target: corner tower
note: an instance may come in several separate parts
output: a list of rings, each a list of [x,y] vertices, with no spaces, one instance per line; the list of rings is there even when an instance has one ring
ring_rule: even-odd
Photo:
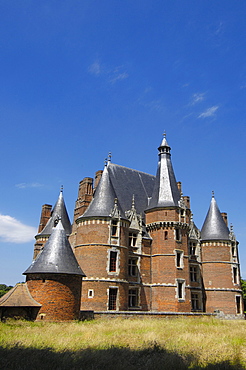
[[[223,314],[241,318],[243,313],[242,304],[242,294],[240,282],[240,275],[237,243],[233,230],[229,231],[227,224],[227,218],[225,213],[221,214],[213,194],[209,209],[201,231],[202,266],[203,272],[204,285],[206,300],[206,312],[210,313],[222,311]]]
[[[61,221],[58,221],[57,227],[53,228],[50,236],[43,249],[25,272],[27,286],[31,295],[36,301],[42,305],[38,315],[37,320],[56,321],[67,321],[75,319],[79,319],[81,293],[82,277],[85,276],[76,259],[67,238],[66,233],[62,225]]]
[[[190,216],[190,211],[186,204],[178,187],[172,165],[171,159],[170,148],[165,135],[159,147],[159,160],[155,183],[152,196],[149,202],[149,205],[145,212],[146,216],[146,227],[152,239],[151,264],[151,269],[152,311],[189,312],[190,310],[189,269],[188,258],[188,239]]]
[[[74,248],[77,259],[80,265],[85,272],[86,277],[83,283],[83,288],[81,310],[105,311],[112,310],[127,310],[128,284],[128,230],[130,222],[126,218],[118,200],[110,179],[108,168],[109,163],[105,167],[91,203],[84,213],[76,221],[76,236]]]

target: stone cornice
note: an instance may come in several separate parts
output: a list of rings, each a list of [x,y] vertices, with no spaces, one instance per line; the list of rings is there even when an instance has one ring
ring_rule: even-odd
[[[158,230],[162,228],[162,229],[171,228],[176,228],[188,230],[189,228],[189,224],[177,221],[159,221],[151,223],[150,223],[146,225],[146,227],[147,231]]]

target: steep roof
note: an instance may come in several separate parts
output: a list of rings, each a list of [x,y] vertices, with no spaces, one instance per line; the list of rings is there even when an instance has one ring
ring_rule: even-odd
[[[71,224],[69,218],[66,208],[63,196],[63,191],[61,190],[57,201],[51,213],[51,216],[49,220],[44,228],[38,235],[50,235],[54,226],[57,224],[59,219],[61,219],[62,223],[63,226],[67,235],[70,235],[72,230]]]
[[[41,304],[35,301],[32,297],[29,291],[26,283],[18,283],[9,291],[3,296],[0,299],[0,307],[37,307],[41,306]]]
[[[117,207],[121,217],[124,217],[124,212],[121,207],[119,200],[112,185],[111,180],[109,175],[108,166],[105,166],[103,173],[95,193],[94,197],[91,202],[88,208],[85,212],[81,217],[83,218],[88,217],[107,217],[111,215],[114,208],[116,198],[118,199],[117,203]]]
[[[211,200],[210,207],[208,211],[207,215],[201,230],[201,240],[229,240],[229,230],[225,223],[221,214],[214,196],[213,196]]]
[[[159,159],[157,172],[153,191],[152,196],[149,203],[148,209],[170,207],[178,207],[180,198],[181,197],[179,189],[178,189],[176,180],[172,165],[170,151],[171,149],[167,142],[165,135],[159,148]]]
[[[104,169],[102,177],[97,188],[93,199],[87,210],[80,218],[99,216],[107,216],[111,215],[115,198],[118,198],[118,208],[122,217],[125,217],[125,212],[131,209],[133,194],[135,198],[135,205],[137,213],[141,213],[143,215],[148,203],[148,199],[151,195],[153,190],[155,176],[151,175],[119,165],[114,164],[110,162]]]
[[[60,219],[56,227],[52,229],[52,232],[48,240],[45,244],[43,250],[39,254],[36,260],[34,260],[27,270],[23,273],[24,275],[36,273],[50,273],[69,274],[85,276],[78,263],[68,240],[64,229],[62,224]]]

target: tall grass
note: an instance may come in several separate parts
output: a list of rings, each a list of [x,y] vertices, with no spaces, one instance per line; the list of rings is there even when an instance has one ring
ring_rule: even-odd
[[[210,369],[246,369],[246,321],[221,321],[213,318],[171,319],[118,319],[103,319],[85,322],[57,323],[34,323],[22,321],[9,321],[5,323],[0,323],[0,369],[6,369],[111,369],[197,369],[201,368]]]

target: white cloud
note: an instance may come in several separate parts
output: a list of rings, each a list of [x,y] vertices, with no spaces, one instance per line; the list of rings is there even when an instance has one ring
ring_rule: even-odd
[[[213,106],[209,108],[199,115],[198,118],[204,118],[211,117],[215,116],[216,111],[218,110],[219,106]]]
[[[102,72],[102,68],[99,62],[95,61],[97,62],[92,63],[89,67],[88,69],[90,73],[97,76],[101,74]]]
[[[194,105],[204,100],[205,98],[205,93],[197,93],[193,94],[192,98],[191,105]]]
[[[8,242],[15,243],[19,244],[32,241],[37,232],[36,228],[24,224],[19,221],[13,217],[12,217],[8,215],[1,215],[0,213],[0,240],[3,242]]]
[[[128,78],[129,74],[128,76],[128,73],[124,72],[122,73],[115,74],[115,76],[111,79],[111,83],[115,83],[116,81],[123,80],[127,78]]]
[[[129,77],[129,74],[124,70],[124,66],[121,65],[114,68],[108,68],[104,66],[97,61],[96,61],[90,65],[88,69],[89,73],[97,77],[99,76],[103,76],[106,80],[112,84],[116,83],[117,81],[121,81]]]
[[[20,183],[15,185],[16,187],[21,189],[28,188],[33,188],[42,187],[43,185],[44,184],[36,183]]]

